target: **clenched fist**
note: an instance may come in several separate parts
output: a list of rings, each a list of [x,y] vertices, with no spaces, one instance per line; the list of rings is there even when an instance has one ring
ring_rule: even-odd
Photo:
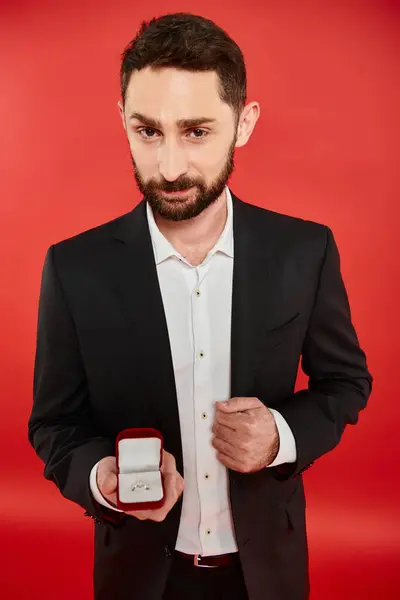
[[[279,434],[273,414],[263,402],[257,398],[251,397],[236,397],[224,402],[216,402],[215,420],[212,429],[213,435],[212,444],[217,451],[217,458],[224,466],[242,473],[246,473],[258,471],[272,463],[277,455],[280,445]]]
[[[163,478],[165,491],[165,502],[162,508],[132,511],[123,511],[128,515],[135,517],[141,520],[147,519],[159,522],[163,521],[182,493],[184,488],[184,479],[176,469],[176,462],[174,456],[163,449],[162,460],[160,470]],[[96,477],[97,481],[97,485],[104,498],[111,504],[116,506],[117,474],[116,456],[109,456],[103,458],[98,464]]]

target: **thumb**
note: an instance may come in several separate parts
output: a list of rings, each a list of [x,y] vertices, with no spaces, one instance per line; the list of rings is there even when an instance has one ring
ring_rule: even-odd
[[[111,472],[107,472],[104,476],[101,488],[102,488],[102,492],[106,494],[111,494],[115,492],[117,487],[117,476],[115,473]]]
[[[244,411],[260,407],[261,402],[258,398],[252,397],[233,397],[227,401],[221,402],[217,402],[216,405],[218,409],[225,413],[231,413]]]

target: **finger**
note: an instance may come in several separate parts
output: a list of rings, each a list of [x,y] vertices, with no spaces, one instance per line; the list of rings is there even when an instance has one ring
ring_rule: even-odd
[[[243,439],[241,435],[239,435],[237,431],[225,426],[218,423],[215,423],[212,428],[213,433],[215,438],[219,438],[228,442],[233,446],[237,446],[239,442]]]
[[[228,456],[234,460],[237,455],[237,451],[233,446],[233,445],[228,442],[217,437],[214,437],[212,441],[212,445],[217,451],[227,455]]]
[[[126,514],[134,517],[140,520],[144,520],[149,518],[149,513],[154,511],[125,511]]]
[[[177,497],[179,497],[183,491],[184,489],[184,480],[180,475],[178,472],[177,476],[176,485],[175,490],[176,488]]]
[[[235,431],[241,422],[243,418],[242,414],[238,412],[232,413],[224,413],[221,411],[217,411],[215,417],[215,422],[223,425]]]
[[[174,495],[172,504],[170,508],[171,508],[175,505],[179,498],[182,494],[184,490],[184,485],[179,481],[178,480],[175,486]]]
[[[169,505],[175,501],[176,496],[178,492],[178,488],[177,473],[172,474],[167,474],[164,479],[165,501],[163,508]]]
[[[108,471],[108,472],[103,475],[101,483],[101,491],[103,494],[108,495],[112,494],[116,492],[117,486],[117,475],[113,472]]]
[[[225,427],[231,430],[231,435],[234,437],[238,436],[241,437],[248,432],[249,425],[253,424],[254,418],[252,415],[253,410],[248,411],[225,414],[221,412],[217,413],[213,426],[215,425],[217,429],[221,427]]]
[[[176,462],[174,456],[170,453],[163,450],[162,461],[160,468],[160,472],[164,475],[177,472],[176,471]]]
[[[236,458],[233,458],[227,455],[222,452],[218,452],[216,456],[219,461],[222,464],[228,468],[240,472],[245,472],[246,468],[246,464]]]
[[[221,402],[216,402],[216,408],[225,413],[231,413],[241,411],[245,411],[250,409],[259,407],[261,402],[258,398],[252,397],[233,397],[227,401]]]
[[[113,493],[108,495],[107,498],[110,503],[114,505],[114,507],[117,507],[117,493],[115,492]]]
[[[107,466],[112,473],[118,474],[118,470],[117,465],[116,458],[114,455],[112,458],[111,456]]]

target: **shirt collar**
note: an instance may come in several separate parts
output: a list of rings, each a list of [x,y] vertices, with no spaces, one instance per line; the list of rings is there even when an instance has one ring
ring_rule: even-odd
[[[148,202],[146,202],[146,210],[149,229],[154,251],[155,261],[157,265],[172,256],[182,258],[179,253],[160,231],[155,221],[153,211]],[[212,255],[219,251],[233,258],[233,206],[231,193],[227,185],[225,188],[227,204],[227,219],[223,231],[208,256]]]

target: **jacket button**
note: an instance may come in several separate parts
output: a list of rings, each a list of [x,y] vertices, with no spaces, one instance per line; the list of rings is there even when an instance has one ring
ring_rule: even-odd
[[[172,556],[172,554],[171,549],[169,545],[165,545],[164,548],[166,557],[167,556],[168,557]]]

